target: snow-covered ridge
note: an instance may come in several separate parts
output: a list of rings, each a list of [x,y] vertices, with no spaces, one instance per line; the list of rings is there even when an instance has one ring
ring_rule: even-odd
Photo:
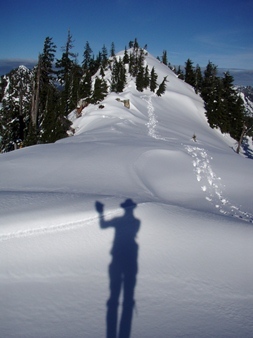
[[[100,105],[87,106],[78,119],[73,111],[70,116],[76,131],[74,135],[53,144],[36,145],[0,155],[0,252],[1,258],[0,279],[1,305],[0,311],[1,331],[4,337],[85,337],[90,338],[104,337],[106,330],[107,304],[110,294],[109,283],[114,292],[113,275],[107,275],[112,258],[110,254],[115,239],[113,225],[121,219],[125,234],[133,219],[141,224],[134,242],[138,250],[136,280],[133,291],[136,310],[126,327],[131,329],[131,337],[159,338],[170,337],[252,337],[252,316],[253,274],[251,266],[253,233],[252,220],[252,160],[233,152],[234,140],[209,127],[204,114],[203,102],[190,86],[177,78],[171,71],[149,54],[146,58],[147,64],[155,68],[160,80],[167,76],[166,92],[160,98],[149,91],[138,92],[130,76],[123,93],[110,93]],[[97,202],[104,205],[104,219],[111,227],[104,230],[101,226],[101,217],[96,208]],[[135,204],[133,216],[129,216],[124,203],[130,198]],[[119,321],[123,307],[129,315],[121,295],[118,308]],[[126,108],[121,101],[130,99],[130,109]],[[196,134],[196,143],[191,137]]]

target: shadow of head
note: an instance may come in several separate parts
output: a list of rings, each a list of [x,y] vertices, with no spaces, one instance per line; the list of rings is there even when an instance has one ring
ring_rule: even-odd
[[[126,209],[130,208],[133,209],[137,207],[137,204],[131,199],[129,198],[127,199],[122,203],[120,205],[121,208]]]

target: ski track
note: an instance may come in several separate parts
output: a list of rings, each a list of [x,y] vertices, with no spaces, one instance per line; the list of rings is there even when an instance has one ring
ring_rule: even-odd
[[[82,220],[74,222],[61,224],[53,226],[36,228],[34,229],[28,229],[9,233],[0,236],[0,242],[1,242],[12,239],[28,237],[36,236],[49,233],[53,233],[62,231],[66,231],[82,227],[84,224],[88,224],[95,220],[95,217],[94,219]]]
[[[248,222],[253,223],[253,215],[249,213],[242,211],[239,206],[234,205],[223,196],[223,191],[222,191],[224,187],[221,182],[221,178],[216,175],[212,169],[210,163],[211,157],[207,153],[205,149],[199,147],[187,145],[183,145],[188,154],[193,158],[192,162],[196,176],[198,182],[200,182],[202,191],[206,194],[205,199],[213,205],[221,213],[225,215],[235,217]],[[160,137],[156,132],[156,128],[158,121],[155,114],[155,110],[152,102],[152,98],[153,94],[141,96],[142,98],[147,104],[148,121],[146,125],[148,129],[148,135],[152,138],[168,142],[167,138]]]
[[[74,222],[65,223],[57,224],[59,225],[41,227],[33,229],[33,228],[23,230],[7,233],[3,235],[0,235],[0,242],[1,242],[13,239],[30,237],[43,235],[45,234],[61,232],[76,229],[93,224],[96,222],[99,223],[99,218],[101,217],[96,215],[96,216],[84,219],[78,220]],[[109,217],[111,218],[116,216],[121,213],[120,212],[120,208],[113,211],[110,211],[106,213],[104,213],[105,217]]]

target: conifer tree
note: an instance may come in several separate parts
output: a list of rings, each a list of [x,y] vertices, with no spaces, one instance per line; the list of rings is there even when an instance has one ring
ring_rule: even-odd
[[[94,88],[92,97],[91,102],[96,104],[96,103],[100,102],[106,97],[107,93],[107,85],[105,80],[98,77],[96,77],[95,84],[94,83]]]
[[[156,92],[155,91],[157,87],[157,79],[158,77],[156,73],[155,72],[155,68],[153,67],[151,71],[150,80],[150,89],[152,92]]]
[[[160,84],[156,93],[159,97],[160,96],[165,93],[166,88],[167,76],[165,77],[164,78],[161,84]]]
[[[195,87],[196,82],[195,79],[195,73],[193,65],[193,62],[189,59],[188,59],[185,64],[185,82],[189,84],[194,87]]]
[[[129,62],[129,57],[126,47],[125,48],[123,60],[123,63],[126,64],[130,63]]]
[[[144,88],[144,69],[142,65],[140,68],[139,66],[138,72],[136,78],[136,88],[138,91],[142,92]]]
[[[145,67],[144,78],[143,85],[144,89],[147,89],[149,85],[150,81],[150,77],[148,65]]]
[[[202,86],[203,82],[203,77],[201,69],[199,65],[196,65],[195,72],[195,89],[196,93],[200,93],[201,91]]]
[[[221,100],[220,94],[221,92],[221,83],[218,77],[217,76],[217,67],[213,63],[209,61],[209,62],[205,69],[201,92],[201,95],[205,103],[206,114],[208,121],[208,122],[212,128],[217,127],[218,120],[217,117],[219,115]]]
[[[74,108],[72,105],[70,105],[69,99],[71,95],[71,72],[73,68],[74,63],[75,63],[76,56],[77,55],[72,52],[71,51],[74,46],[73,45],[73,40],[72,36],[68,30],[68,32],[67,41],[65,46],[63,47],[63,51],[61,59],[58,59],[56,63],[56,67],[59,69],[57,73],[58,74],[58,78],[60,82],[63,87],[60,100],[61,100],[61,109],[66,117],[70,110]]]
[[[162,63],[166,65],[168,65],[167,52],[165,49],[163,52],[162,59]]]
[[[101,59],[101,64],[104,69],[107,65],[108,59],[108,54],[107,49],[104,44],[102,48]]]
[[[92,54],[93,52],[88,41],[86,41],[85,47],[84,49],[82,65],[84,71],[88,71],[86,70],[90,69],[92,61],[93,61]]]
[[[126,71],[125,66],[120,57],[118,62],[116,58],[115,59],[113,65],[111,83],[111,91],[116,92],[118,93],[123,91],[126,83]]]
[[[115,56],[115,46],[113,41],[111,45],[110,56],[113,57]]]
[[[55,73],[53,69],[54,62],[55,58],[56,46],[50,37],[46,37],[44,43],[43,52],[39,58],[39,62],[37,72],[38,72],[37,76],[39,76],[39,95],[38,110],[39,108],[38,115],[38,123],[40,124],[44,116],[43,116],[46,109],[46,105],[48,101],[48,96],[51,95],[51,91],[55,91],[54,84],[54,75]]]
[[[83,75],[80,82],[80,89],[79,87],[80,98],[89,98],[91,96],[92,90],[92,79],[91,75],[89,71],[86,71]]]
[[[222,81],[222,100],[221,105],[222,113],[222,117],[220,120],[219,126],[222,132],[226,133],[230,133],[231,136],[238,141],[239,141],[244,122],[244,116],[243,112],[244,110],[243,101],[234,88],[233,83],[234,79],[229,72],[225,72]]]

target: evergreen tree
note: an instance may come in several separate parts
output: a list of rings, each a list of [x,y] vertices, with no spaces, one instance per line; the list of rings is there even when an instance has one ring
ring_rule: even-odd
[[[150,80],[150,89],[152,92],[156,92],[155,91],[157,87],[157,80],[158,76],[155,72],[155,68],[153,67],[151,71]]]
[[[67,41],[65,46],[63,48],[62,58],[56,61],[56,67],[59,69],[57,73],[58,75],[58,79],[63,87],[60,98],[61,104],[61,109],[66,117],[70,111],[74,108],[70,103],[69,99],[71,96],[71,72],[75,63],[76,56],[77,55],[72,52],[71,51],[73,47],[73,40],[72,36],[68,30],[68,32]]]
[[[113,65],[111,83],[111,91],[116,92],[118,93],[123,91],[126,83],[126,71],[125,66],[123,62],[120,57],[119,61],[115,58]]]
[[[37,73],[39,83],[39,87],[38,118],[38,124],[42,120],[48,98],[47,97],[54,86],[54,73],[53,66],[55,58],[56,46],[50,37],[46,37],[44,43],[43,52],[39,58],[39,62],[37,70],[38,74]]]
[[[84,70],[85,71],[86,71],[91,68],[91,64],[93,60],[92,54],[93,52],[88,41],[86,41],[86,44],[84,50],[83,57],[82,66]]]
[[[129,62],[129,57],[126,47],[125,48],[123,60],[123,63],[126,64],[130,63]]]
[[[92,90],[92,79],[91,75],[89,71],[87,71],[82,77],[80,83],[79,94],[80,92],[80,98],[89,98],[91,96]]]
[[[143,66],[141,66],[138,71],[136,78],[136,89],[141,92],[143,91],[144,87],[144,70]]]
[[[58,105],[59,99],[59,92],[53,87],[48,96],[43,121],[42,121],[40,142],[45,143],[51,143],[68,136],[66,131],[70,128],[71,123],[64,115],[59,104]]]
[[[185,64],[185,82],[189,84],[194,87],[195,87],[196,82],[195,77],[195,73],[193,65],[193,62],[189,59],[188,59]]]
[[[113,57],[115,56],[115,46],[113,41],[111,45],[110,56]]]
[[[168,65],[167,52],[165,49],[163,52],[162,59],[162,63],[166,65]]]
[[[164,78],[161,84],[160,84],[158,89],[156,93],[159,97],[160,96],[165,93],[166,88],[167,76],[165,77]]]
[[[144,89],[147,89],[150,83],[150,78],[148,64],[145,68],[144,76],[143,85]]]
[[[136,51],[137,50],[139,49],[139,45],[137,39],[138,38],[135,38],[133,43],[133,47]]]
[[[108,61],[108,54],[107,49],[104,44],[102,48],[101,59],[101,64],[104,69],[107,65]]]
[[[96,77],[92,98],[91,102],[96,104],[96,103],[100,102],[106,97],[107,93],[107,85],[105,80],[98,77]]]
[[[73,63],[70,75],[70,91],[69,104],[71,108],[71,109],[75,107],[80,98],[82,98],[81,87],[81,82],[83,74],[82,67],[78,64],[76,60]]]
[[[217,116],[219,115],[221,100],[220,94],[221,92],[221,83],[218,77],[217,76],[217,67],[213,63],[209,61],[209,62],[205,69],[201,92],[201,95],[205,103],[206,114],[208,121],[208,122],[212,128],[217,127],[218,123],[218,119]]]
[[[196,65],[195,74],[195,89],[196,93],[202,92],[201,91],[202,86],[203,82],[203,78],[201,69],[199,65]]]
[[[222,112],[222,117],[219,122],[219,127],[223,133],[229,133],[234,139],[239,140],[243,128],[244,120],[244,116],[243,112],[244,110],[243,101],[234,88],[233,83],[234,79],[229,72],[225,72],[222,81],[222,102],[221,106]]]
[[[133,48],[134,44],[135,43],[131,40],[130,42],[129,40],[129,49]]]

